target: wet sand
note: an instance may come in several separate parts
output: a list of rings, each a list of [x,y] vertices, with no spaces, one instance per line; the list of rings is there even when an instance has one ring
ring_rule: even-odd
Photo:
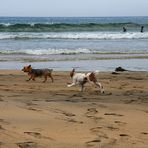
[[[79,92],[80,87],[76,86],[70,88],[66,87],[67,83],[71,83],[68,72],[53,72],[54,80],[55,80],[53,84],[49,78],[46,83],[42,83],[43,78],[37,78],[36,81],[32,81],[26,82],[27,74],[17,70],[0,70],[0,148],[69,148],[81,148],[85,147],[102,148],[123,148],[127,147],[132,148],[148,148],[148,72],[125,72],[117,74],[111,74],[111,72],[99,73],[98,78],[104,87],[105,89],[105,94],[100,94],[92,84],[86,84],[86,88],[84,92]]]

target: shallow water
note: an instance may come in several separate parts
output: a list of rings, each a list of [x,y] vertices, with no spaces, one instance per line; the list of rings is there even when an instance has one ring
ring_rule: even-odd
[[[6,62],[0,62],[0,69],[15,69],[20,70],[26,65],[31,64],[33,68],[53,68],[54,71],[69,71],[73,68],[74,68],[78,71],[114,71],[116,67],[118,67],[120,66],[128,70],[133,71],[148,71],[148,59],[126,59],[122,60],[118,59],[110,60],[90,60],[72,61],[59,61],[41,62],[32,62],[34,63],[28,62],[20,62],[16,61]]]

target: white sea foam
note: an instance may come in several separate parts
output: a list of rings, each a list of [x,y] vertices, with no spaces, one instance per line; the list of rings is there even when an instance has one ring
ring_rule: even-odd
[[[74,49],[54,49],[48,48],[50,49],[33,49],[17,50],[1,50],[0,53],[3,54],[21,54],[36,55],[45,55],[60,54],[72,54],[87,53],[92,53],[96,51],[92,51],[89,49],[82,48]]]
[[[0,33],[0,40],[9,39],[77,39],[90,39],[107,40],[124,39],[148,39],[148,32],[141,33],[139,32],[129,32],[125,33],[119,32],[61,32],[55,33],[57,32],[43,33],[44,32],[40,33],[24,32],[10,33],[10,32],[8,33]]]
[[[120,50],[118,49],[113,51],[111,50],[103,50],[95,49],[83,48],[67,49],[69,48],[65,49],[63,48],[59,49],[61,48],[55,49],[57,48],[53,49],[55,48],[42,49],[36,48],[38,49],[19,49],[21,50],[16,49],[12,49],[6,50],[7,49],[2,50],[1,48],[0,53],[0,54],[11,55],[11,54],[14,55],[66,55],[83,54],[98,54],[102,55],[107,54],[107,55],[112,54],[110,55],[121,54],[119,55],[123,54],[127,54],[131,55],[133,54],[134,56],[134,54],[138,55],[143,54],[141,55],[146,54],[147,56],[148,52],[148,51],[144,50],[131,50],[133,51],[125,50]]]

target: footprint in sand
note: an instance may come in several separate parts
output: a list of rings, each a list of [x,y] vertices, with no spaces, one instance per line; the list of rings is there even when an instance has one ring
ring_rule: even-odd
[[[94,116],[99,112],[95,109],[97,108],[88,108],[86,114],[85,112],[86,117],[87,117],[94,120],[95,121],[102,119],[104,118],[102,117],[98,117]]]
[[[24,132],[24,134],[27,134],[32,136],[36,138],[40,138],[39,139],[43,136],[39,133],[37,132]]]
[[[6,124],[10,124],[4,120],[5,119],[0,119],[0,123]]]
[[[128,100],[125,100],[124,103],[127,104],[137,101],[136,99],[132,99]]]
[[[113,113],[106,113],[103,115],[107,115],[116,116],[124,116],[124,115]]]
[[[52,96],[58,95],[61,96],[67,96],[67,94],[57,93]]]
[[[92,117],[93,115],[98,113],[99,112],[95,109],[97,108],[88,108],[87,111],[89,112],[86,112],[86,116],[88,117]]]
[[[107,129],[112,130],[112,131],[119,130],[119,128],[112,126],[107,126]]]
[[[119,130],[119,128],[112,126],[103,127],[101,126],[97,126],[99,127],[91,128],[90,130],[95,133],[100,132],[100,129],[105,128],[113,131],[118,130]]]
[[[66,116],[70,117],[77,116],[75,114],[71,113],[58,109],[54,109],[55,114],[56,113],[60,113]]]
[[[91,128],[90,130],[92,133],[97,135],[97,137],[105,139],[108,139],[109,138],[107,134],[102,131],[103,127],[102,126],[98,126],[98,127]]]
[[[26,102],[24,103],[28,106],[38,105],[32,102]]]
[[[85,123],[82,121],[78,121],[74,119],[66,119],[66,121],[76,123],[81,124]]]
[[[41,110],[34,108],[30,107],[26,109],[39,112],[43,110]]]
[[[99,132],[101,128],[102,130],[103,127],[102,126],[98,126],[98,127],[91,128],[90,131],[95,132]]]
[[[70,117],[77,116],[75,114],[66,112],[63,112],[64,115]]]
[[[61,120],[63,120],[70,123],[74,123],[83,124],[84,122],[83,121],[79,121],[68,116],[64,117],[56,117],[56,119]]]
[[[99,112],[95,109],[97,108],[88,108],[88,110],[87,108],[88,112],[94,113],[98,113]]]
[[[0,141],[0,148],[3,147],[1,146],[5,144],[4,143]]]
[[[75,103],[79,102],[75,99],[66,99],[65,101]]]
[[[82,93],[76,93],[78,94],[74,94],[69,98],[78,97],[82,97]]]
[[[148,113],[148,110],[142,110],[146,113]]]
[[[127,90],[129,91],[126,91],[122,94],[125,96],[133,95],[134,92],[131,90]]]
[[[61,121],[61,119],[69,122],[76,123],[83,124],[83,121],[78,121],[71,117],[73,117],[77,116],[73,113],[68,112],[63,110],[58,109],[54,109],[53,112],[55,113],[59,113],[63,115],[65,115],[60,118],[56,118],[56,119],[60,119]]]
[[[146,135],[148,135],[148,132],[141,132],[141,134]]]
[[[2,126],[1,124],[0,126],[0,130],[5,130]]]
[[[17,143],[17,145],[21,148],[37,148],[37,143],[29,141],[27,142]]]
[[[0,100],[0,101],[4,101],[1,97]]]
[[[128,123],[120,121],[119,121],[115,121],[113,122],[119,125],[124,125]]]
[[[43,138],[45,139],[54,140],[52,138],[41,135],[41,133],[35,132],[24,132],[24,134],[27,134],[34,137],[39,139]]]
[[[87,144],[92,143],[97,143],[102,141],[100,139],[96,139],[91,141],[86,142]]]
[[[120,137],[129,137],[129,135],[127,134],[119,134]]]

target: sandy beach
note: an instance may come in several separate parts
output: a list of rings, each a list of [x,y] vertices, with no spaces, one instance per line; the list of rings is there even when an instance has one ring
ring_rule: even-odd
[[[86,84],[86,88],[84,92],[80,92],[78,86],[72,87],[70,88],[66,87],[67,83],[71,83],[68,72],[53,72],[54,82],[53,84],[49,78],[46,83],[42,83],[43,78],[37,78],[36,81],[26,81],[28,75],[18,70],[0,70],[0,148],[76,148],[90,147],[97,148],[148,148],[148,72],[124,72],[117,74],[113,74],[110,72],[100,72],[97,76],[99,80],[105,88],[105,94],[100,94],[92,84]]]

